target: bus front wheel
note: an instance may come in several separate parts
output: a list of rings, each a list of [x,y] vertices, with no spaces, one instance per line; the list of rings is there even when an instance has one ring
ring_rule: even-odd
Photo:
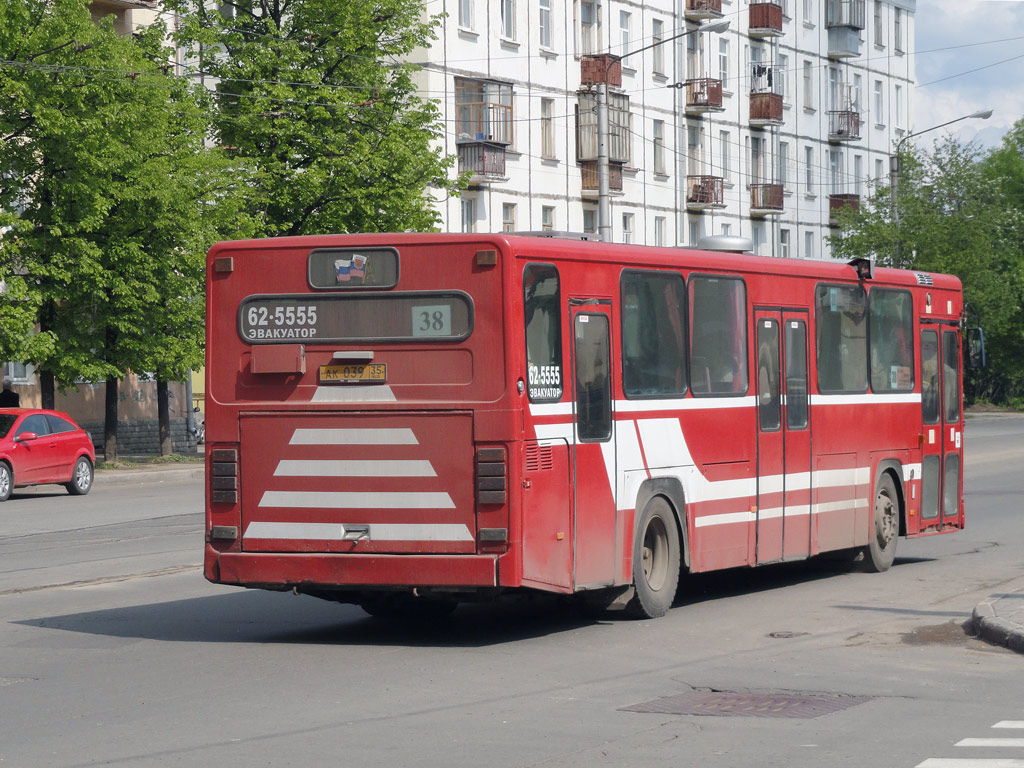
[[[864,548],[863,567],[867,572],[882,572],[888,570],[894,561],[899,530],[899,498],[891,476],[887,473],[883,473],[879,480],[875,495],[873,510],[873,518],[868,547]]]
[[[645,506],[636,529],[633,551],[633,576],[635,595],[627,606],[627,614],[637,618],[656,618],[664,615],[671,606],[678,584],[680,568],[680,541],[674,513],[669,503],[663,497],[655,497]]]

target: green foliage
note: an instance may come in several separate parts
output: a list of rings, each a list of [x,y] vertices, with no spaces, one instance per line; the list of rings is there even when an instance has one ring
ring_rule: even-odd
[[[171,0],[166,4],[180,16],[177,38],[199,61],[203,73],[217,77],[217,132],[229,155],[252,164],[257,170],[254,182],[260,200],[263,235],[424,230],[436,228],[439,219],[431,204],[431,186],[448,195],[457,189],[447,176],[452,161],[431,145],[443,129],[435,104],[416,97],[412,67],[402,59],[429,41],[435,19],[421,19],[422,3],[411,0],[376,0],[367,3],[344,0],[297,0],[285,3],[257,3],[250,0]],[[221,14],[219,9],[232,9],[231,19]]]
[[[94,23],[85,0],[8,0],[0,6],[0,59],[13,63],[0,66],[0,170],[5,181],[0,196],[7,231],[0,243],[0,276],[8,286],[0,301],[0,319],[7,320],[0,338],[0,357],[32,363],[53,373],[59,385],[122,376],[128,368],[176,379],[187,369],[201,365],[204,321],[203,278],[204,253],[212,241],[244,227],[237,200],[245,191],[246,174],[223,153],[203,146],[210,127],[203,93],[172,73],[173,52],[164,46],[166,30],[159,24],[127,37],[116,33],[109,19]]]
[[[1024,130],[1009,134],[1003,148],[985,157],[975,145],[961,145],[951,139],[935,144],[931,155],[904,150],[898,188],[898,218],[894,211],[890,189],[882,188],[858,211],[845,211],[841,216],[841,233],[831,238],[834,257],[844,259],[873,255],[881,265],[953,274],[960,278],[967,303],[985,331],[989,360],[988,370],[972,374],[969,395],[999,402],[1024,394],[1024,254],[1021,247],[1024,237],[1024,167],[1019,151]]]

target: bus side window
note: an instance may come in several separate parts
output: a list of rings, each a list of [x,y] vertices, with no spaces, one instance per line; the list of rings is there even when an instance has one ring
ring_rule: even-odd
[[[862,286],[820,285],[816,289],[816,307],[818,391],[825,392],[865,393],[868,387],[867,308],[866,294]]]
[[[563,377],[560,308],[560,286],[558,271],[553,265],[530,264],[525,267],[523,275],[524,293],[524,317],[528,375],[528,395],[531,402],[556,402],[561,399],[563,391]]]
[[[913,332],[912,299],[908,291],[875,288],[870,293],[870,323],[869,328],[872,390],[876,392],[909,391],[914,390],[914,379],[912,337]]]
[[[674,273],[625,271],[621,279],[622,311],[622,357],[624,394],[628,397],[677,396],[686,393],[684,351],[685,288],[681,276]]]
[[[692,276],[689,281],[689,350],[691,391],[698,395],[729,395],[746,393],[748,384],[746,301],[745,286],[742,280],[736,278],[705,276]]]
[[[938,341],[937,331],[930,329],[922,329],[921,334],[921,366],[922,388],[922,419],[924,424],[936,424],[939,419],[939,398]]]

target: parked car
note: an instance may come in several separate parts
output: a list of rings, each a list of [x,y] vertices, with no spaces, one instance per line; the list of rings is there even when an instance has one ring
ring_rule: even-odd
[[[44,409],[4,408],[0,411],[0,501],[6,501],[15,487],[46,484],[63,484],[72,495],[84,495],[92,488],[94,474],[95,452],[90,436],[65,413]]]

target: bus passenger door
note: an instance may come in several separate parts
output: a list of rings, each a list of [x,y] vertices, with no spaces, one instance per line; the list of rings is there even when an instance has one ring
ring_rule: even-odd
[[[763,563],[789,559],[801,559],[809,556],[811,533],[810,496],[810,434],[807,373],[807,313],[798,311],[769,309],[755,311],[757,358],[757,388],[758,472],[756,526],[756,563]]]
[[[611,346],[611,309],[609,300],[570,298],[570,318],[573,336],[571,378],[573,389],[573,535],[574,539],[573,581],[574,587],[608,585],[614,582],[617,521],[615,490],[615,464]]]
[[[960,356],[959,335],[954,321],[943,322],[927,319],[921,333],[922,423],[923,421],[921,521],[921,529],[949,526],[960,526],[960,509],[962,465],[962,423],[960,381]]]

